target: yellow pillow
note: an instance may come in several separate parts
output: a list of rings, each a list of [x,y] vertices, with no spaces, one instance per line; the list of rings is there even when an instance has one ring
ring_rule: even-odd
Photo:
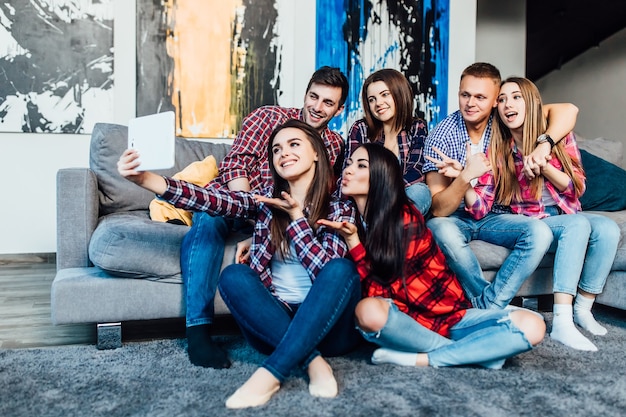
[[[172,177],[174,178],[186,181],[200,186],[204,186],[212,180],[218,175],[218,170],[215,158],[211,154],[203,160],[194,162]],[[181,209],[175,207],[169,203],[156,198],[149,204],[150,216],[152,220],[157,221],[166,222],[170,220],[180,220],[185,224],[191,226],[193,212],[188,211]]]

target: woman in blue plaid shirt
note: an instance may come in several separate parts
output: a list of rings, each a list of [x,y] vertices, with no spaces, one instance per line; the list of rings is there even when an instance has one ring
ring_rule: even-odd
[[[422,168],[424,161],[423,153],[425,140],[428,134],[425,121],[420,118],[414,117],[414,96],[410,83],[402,73],[394,69],[387,68],[376,71],[366,78],[362,87],[361,96],[364,118],[356,121],[350,128],[344,159],[344,169],[348,159],[359,146],[366,143],[374,143],[383,146],[393,152],[397,159],[402,170],[404,183],[407,195],[413,202],[418,210],[425,216],[429,210],[431,203],[431,194],[425,183]]]

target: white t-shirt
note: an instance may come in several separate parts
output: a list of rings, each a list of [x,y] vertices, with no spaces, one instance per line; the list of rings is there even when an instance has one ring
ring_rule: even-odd
[[[285,260],[282,257],[280,251],[275,252],[271,261],[272,283],[278,296],[283,300],[291,304],[299,304],[303,302],[307,295],[312,285],[311,279],[307,271],[295,254],[295,245],[292,241],[290,245],[290,250]]]

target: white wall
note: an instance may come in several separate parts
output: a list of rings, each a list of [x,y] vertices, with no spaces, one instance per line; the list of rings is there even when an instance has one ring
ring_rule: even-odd
[[[503,77],[511,75],[525,75],[526,25],[526,2],[515,0],[451,0],[450,49],[448,103],[448,113],[458,110],[458,90],[460,75],[464,68],[473,63],[478,61],[491,63],[499,69]]]
[[[0,133],[0,175],[5,181],[3,202],[0,206],[0,254],[35,253],[45,253],[56,252],[56,173],[60,168],[73,167],[88,167],[89,135],[10,133]],[[115,58],[114,115],[112,120],[101,121],[126,124],[135,112],[134,102],[135,90],[135,49],[134,45],[135,33],[135,0],[115,0],[115,34],[114,38]]]
[[[526,34],[526,1],[512,0],[478,0],[477,5],[476,30],[476,61],[491,63],[499,69],[503,78],[514,75],[519,76],[525,76]]]
[[[459,80],[463,69],[475,61],[476,41],[477,32],[476,27],[477,0],[450,0],[450,47],[448,69],[448,114],[458,110],[458,94]]]
[[[0,133],[0,175],[5,181],[3,202],[0,206],[0,254],[41,253],[56,252],[56,174],[59,169],[70,167],[88,167],[89,135]],[[282,80],[286,95],[280,104],[290,106],[301,106],[306,85],[315,67],[315,19],[308,16],[315,16],[315,0],[278,0],[282,18],[281,30],[293,32],[292,43],[284,44],[283,56],[285,68],[293,68],[292,78]],[[135,115],[135,0],[115,0],[115,53],[114,68],[115,74],[114,107],[115,111],[113,119],[100,121],[125,124]],[[451,8],[450,71],[449,95],[453,97],[450,105],[457,106],[458,78],[463,68],[474,60],[476,0],[450,0]],[[310,49],[302,47],[309,44]]]
[[[545,102],[573,102],[580,108],[575,131],[587,138],[603,137],[621,141],[626,146],[626,28],[571,61],[563,65],[561,69],[555,70],[538,80],[537,85]]]

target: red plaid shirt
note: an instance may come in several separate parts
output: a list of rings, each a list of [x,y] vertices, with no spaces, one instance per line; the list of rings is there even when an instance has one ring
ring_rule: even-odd
[[[285,108],[277,106],[264,106],[255,110],[243,119],[241,129],[234,141],[232,147],[219,166],[219,176],[215,181],[225,186],[231,181],[238,178],[247,178],[250,184],[251,190],[259,190],[265,188],[272,183],[267,150],[269,138],[275,128],[290,119],[297,119],[302,120],[302,110],[294,108]],[[326,146],[333,167],[342,150],[343,138],[336,132],[332,131],[327,127],[321,134]]]
[[[355,262],[361,278],[364,296],[373,297],[382,297],[391,299],[400,310],[410,316],[423,326],[444,336],[449,336],[450,328],[459,322],[465,314],[465,310],[472,307],[455,275],[446,263],[444,255],[433,239],[432,233],[424,224],[423,218],[420,213],[414,214],[405,208],[405,230],[413,223],[420,223],[423,231],[421,235],[414,234],[411,238],[406,254],[404,283],[401,277],[397,277],[390,285],[383,285],[370,278],[370,267],[365,248],[361,243],[350,251],[350,255]]]
[[[165,193],[159,197],[180,208],[197,211],[205,211],[211,214],[234,218],[255,219],[255,224],[249,262],[250,267],[258,273],[264,285],[273,291],[270,261],[274,253],[271,242],[270,224],[273,216],[269,206],[255,201],[251,193],[240,191],[230,191],[214,183],[209,184],[206,188],[164,176],[168,187]],[[344,257],[347,253],[347,247],[342,237],[335,231],[324,226],[319,226],[315,232],[304,217],[291,222],[286,229],[288,236],[294,243],[297,256],[313,281],[322,268],[332,259]],[[329,213],[327,218],[332,221],[355,223],[355,208],[348,202],[331,198]],[[272,186],[258,194],[272,196]],[[305,217],[309,214],[305,209]]]
[[[545,211],[545,206],[542,199],[538,199],[534,196],[530,187],[530,183],[523,174],[523,156],[516,147],[513,139],[511,139],[511,147],[513,151],[515,168],[521,191],[521,201],[513,201],[510,206],[512,213],[525,215],[530,217],[543,218],[548,216]],[[474,189],[478,196],[477,201],[470,207],[465,208],[474,218],[479,219],[484,217],[493,208],[495,201],[495,181],[492,170],[480,177]],[[581,210],[581,205],[571,180],[565,190],[561,192],[556,189],[553,184],[546,179],[545,186],[550,195],[564,214],[574,214]],[[580,161],[581,157],[576,143],[574,134],[570,133],[562,140],[565,145],[565,151],[572,159]],[[548,163],[562,171],[562,163],[554,156]],[[575,168],[574,172],[584,184],[586,179],[584,172]]]

